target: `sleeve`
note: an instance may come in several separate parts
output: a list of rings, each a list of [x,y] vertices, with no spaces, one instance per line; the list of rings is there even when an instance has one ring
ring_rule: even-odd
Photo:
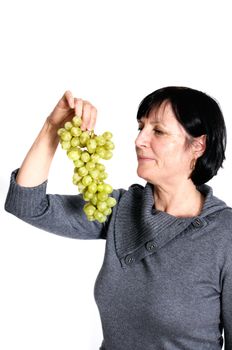
[[[222,319],[224,330],[224,342],[225,350],[231,350],[232,348],[232,249],[231,247],[227,256],[227,260],[225,272],[223,275],[222,286],[222,301],[221,299],[222,305]]]
[[[107,228],[113,214],[110,215],[105,223],[100,223],[96,221],[88,221],[83,210],[85,202],[80,194],[74,195],[46,194],[47,181],[35,187],[24,187],[17,184],[16,177],[18,170],[17,168],[11,175],[10,184],[5,203],[5,210],[22,220],[40,229],[59,235],[71,238],[82,239],[105,239],[107,235]],[[120,189],[118,190],[114,190],[111,195],[119,202],[120,195],[126,190]],[[116,205],[113,209],[113,213],[116,207]]]

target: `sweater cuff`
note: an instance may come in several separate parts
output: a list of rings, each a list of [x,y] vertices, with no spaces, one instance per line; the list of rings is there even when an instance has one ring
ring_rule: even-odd
[[[44,212],[45,207],[44,202],[47,201],[46,194],[47,180],[41,184],[37,186],[31,187],[25,187],[18,184],[17,185],[16,178],[19,169],[15,169],[11,175],[10,184],[5,204],[5,210],[15,215],[20,217],[24,216],[25,217],[29,217],[36,216],[41,214],[41,208]]]

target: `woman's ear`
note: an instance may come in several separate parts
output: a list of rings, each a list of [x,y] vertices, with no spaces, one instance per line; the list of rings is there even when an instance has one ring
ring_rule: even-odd
[[[206,139],[207,135],[205,134],[198,137],[195,137],[193,142],[192,144],[194,153],[197,158],[202,156],[206,148]]]

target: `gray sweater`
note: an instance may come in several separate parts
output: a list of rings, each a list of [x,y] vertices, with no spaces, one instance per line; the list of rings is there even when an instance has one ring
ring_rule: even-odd
[[[15,181],[16,170],[11,177],[11,182],[5,205],[5,209],[28,223],[42,229],[60,235],[80,239],[106,239],[105,254],[103,264],[96,281],[94,291],[95,298],[100,313],[104,338],[101,350],[218,350],[222,348],[223,342],[222,332],[224,328],[224,340],[225,350],[232,350],[232,209],[221,200],[214,196],[211,187],[205,184],[197,187],[205,196],[205,202],[201,213],[198,217],[178,218],[162,211],[156,210],[153,201],[154,186],[149,183],[144,186],[134,184],[127,190],[122,189],[114,190],[113,195],[118,202],[107,222],[103,224],[87,221],[81,209],[85,203],[80,195],[68,195],[46,194],[47,181],[37,187],[27,188],[18,185]]]

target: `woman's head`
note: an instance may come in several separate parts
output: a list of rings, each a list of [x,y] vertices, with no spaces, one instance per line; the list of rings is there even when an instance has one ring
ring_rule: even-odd
[[[136,140],[136,149],[139,160],[138,169],[138,175],[151,182],[154,174],[154,182],[162,178],[164,181],[174,177],[181,179],[188,174],[195,185],[200,185],[209,181],[212,177],[216,175],[225,158],[226,138],[226,128],[223,116],[218,103],[212,98],[206,94],[200,91],[185,87],[179,87],[171,86],[162,88],[153,92],[144,98],[141,102],[138,109],[137,116],[140,132]]]

